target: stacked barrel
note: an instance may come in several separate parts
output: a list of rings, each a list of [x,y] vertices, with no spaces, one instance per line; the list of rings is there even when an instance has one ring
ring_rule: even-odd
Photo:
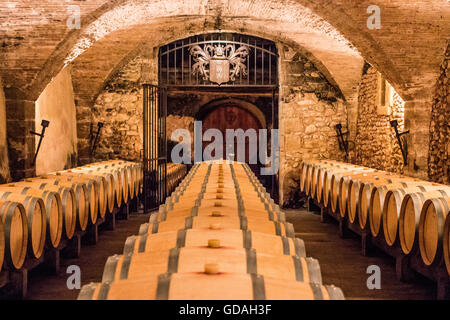
[[[304,161],[301,169],[300,186],[301,191],[315,200],[333,213],[341,216],[364,231],[370,232],[373,237],[382,237],[388,246],[399,246],[405,256],[419,250],[422,261],[427,266],[435,265],[444,259],[449,276],[450,274],[450,186],[430,182],[418,179],[331,160]]]
[[[306,257],[303,241],[296,238],[292,224],[286,222],[285,215],[269,196],[246,164],[236,163],[209,162],[195,165],[183,181],[157,212],[151,215],[149,223],[142,225],[138,235],[129,237],[126,241],[123,254],[110,257],[106,263],[101,283],[92,283],[82,288],[78,299],[96,300],[148,299],[153,300],[181,299],[198,300],[300,299],[344,299],[340,288],[323,285],[318,260]]]
[[[42,258],[46,250],[53,249],[58,249],[63,241],[72,239],[77,232],[83,233],[91,225],[96,224],[98,220],[112,214],[115,208],[119,208],[130,200],[135,199],[141,194],[143,176],[142,165],[138,163],[116,160],[90,164],[85,166],[48,174],[14,183],[0,185],[0,272],[2,267],[9,270],[21,269],[27,259],[36,260]],[[187,168],[183,165],[169,165],[168,173],[172,187],[180,182],[185,174]]]

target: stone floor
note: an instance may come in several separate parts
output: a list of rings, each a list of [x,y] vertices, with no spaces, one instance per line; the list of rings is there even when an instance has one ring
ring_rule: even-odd
[[[324,284],[332,284],[341,287],[347,299],[433,299],[435,287],[433,283],[425,279],[418,279],[412,284],[403,283],[395,279],[395,268],[391,258],[379,252],[375,252],[371,257],[361,257],[359,242],[357,236],[343,239],[338,236],[338,227],[336,223],[321,224],[319,216],[309,213],[303,210],[286,210],[288,220],[294,224],[298,237],[302,238],[305,242],[308,255],[318,259],[321,266]],[[80,291],[67,289],[66,282],[69,275],[65,273],[69,265],[79,265],[82,272],[82,284],[100,281],[102,276],[104,265],[109,256],[121,253],[127,237],[137,233],[140,225],[148,221],[148,215],[142,215],[134,214],[129,221],[118,221],[116,231],[103,231],[99,237],[99,243],[94,246],[83,246],[80,259],[63,260],[61,271],[58,275],[51,275],[42,269],[35,269],[30,274],[28,299],[76,299]],[[381,270],[381,290],[367,290],[366,281],[369,276],[366,272],[368,265],[378,265]]]

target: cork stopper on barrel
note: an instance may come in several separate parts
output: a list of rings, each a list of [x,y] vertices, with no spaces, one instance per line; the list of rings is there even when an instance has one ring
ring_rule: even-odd
[[[205,264],[204,269],[205,274],[218,274],[219,272],[219,265],[215,263],[207,263],[209,264]]]
[[[223,205],[221,201],[216,201],[214,204],[215,207],[222,207]]]
[[[218,195],[220,193],[224,193],[224,190],[222,188],[218,188],[217,191]]]
[[[219,200],[223,199],[224,199],[224,198],[223,194],[216,194],[216,199],[221,199]]]
[[[216,239],[211,239],[209,240],[208,241],[208,247],[211,248],[220,248],[221,244],[220,246],[220,240]]]
[[[223,217],[223,216],[222,212],[218,211],[213,211],[211,215],[214,217]]]
[[[211,224],[209,228],[212,230],[219,230],[221,227],[221,225],[216,223],[217,224]]]

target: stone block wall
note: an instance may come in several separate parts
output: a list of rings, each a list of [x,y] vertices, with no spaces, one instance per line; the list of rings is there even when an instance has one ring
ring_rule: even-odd
[[[441,75],[437,81],[433,103],[430,130],[429,166],[428,172],[429,178],[433,181],[441,183],[450,184],[450,97],[449,89],[450,83],[450,46],[448,44],[445,55],[444,60],[441,66]]]
[[[378,72],[374,67],[366,66],[359,88],[357,130],[354,144],[355,148],[354,153],[354,163],[382,170],[400,173],[403,173],[404,167],[402,154],[393,129],[390,124],[390,120],[397,120],[399,124],[399,132],[404,131],[405,122],[404,119],[404,103],[398,94],[394,93],[392,106],[390,105],[388,113],[380,114],[377,109],[378,107],[377,99],[378,93]]]
[[[8,147],[8,155],[10,167],[11,179],[15,181],[35,175],[35,167],[33,163],[35,152],[35,136],[29,132],[35,130],[35,101],[28,100],[24,93],[14,88],[5,88],[6,120],[6,127]]]
[[[303,160],[318,159],[329,159],[344,160],[345,154],[340,150],[335,129],[336,124],[341,123],[346,131],[347,125],[347,107],[339,89],[330,84],[327,80],[308,59],[285,45],[280,49],[281,63],[281,98],[279,119],[280,123],[280,203],[287,207],[295,205],[299,196],[299,188],[300,166]]]

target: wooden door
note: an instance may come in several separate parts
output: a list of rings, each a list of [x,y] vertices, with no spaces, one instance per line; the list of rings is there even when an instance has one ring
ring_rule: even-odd
[[[244,109],[234,105],[223,105],[225,106],[220,106],[211,111],[203,120],[203,133],[209,129],[217,129],[221,131],[223,136],[224,141],[223,158],[226,159],[226,130],[229,129],[235,129],[233,130],[241,129],[245,132],[249,129],[255,129],[257,138],[258,140],[259,129],[261,129],[260,121],[250,112]],[[258,155],[250,155],[249,140],[247,137],[245,140],[245,161],[248,163],[251,156],[256,156],[256,160]],[[235,160],[237,160],[237,140],[235,139],[235,144],[234,148],[235,152]],[[203,151],[207,145],[208,146],[211,142],[203,142]],[[255,149],[258,150],[257,145]]]

